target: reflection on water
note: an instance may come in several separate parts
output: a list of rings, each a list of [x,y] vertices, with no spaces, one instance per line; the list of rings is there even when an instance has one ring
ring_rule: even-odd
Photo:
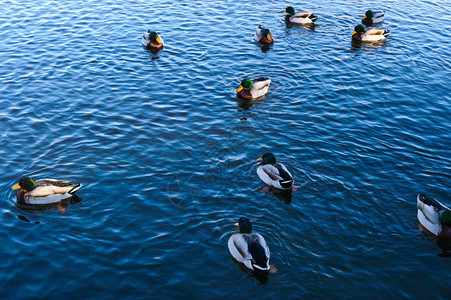
[[[67,206],[71,204],[78,204],[82,202],[82,198],[76,195],[73,195],[72,197],[64,199],[57,203],[41,204],[37,205],[35,204],[17,203],[16,201],[16,206],[21,209],[25,211],[37,211],[54,210],[58,210],[62,211]]]
[[[268,283],[269,277],[269,272],[265,271],[257,271],[251,270],[248,268],[243,264],[234,259],[232,256],[230,256],[234,263],[238,265],[242,272],[243,272],[248,276],[254,278],[258,281],[258,283],[262,285],[266,285]]]

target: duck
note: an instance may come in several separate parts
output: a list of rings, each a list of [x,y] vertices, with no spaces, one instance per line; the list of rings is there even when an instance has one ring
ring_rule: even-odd
[[[270,79],[261,77],[261,78],[251,80],[251,79],[246,78],[242,80],[240,85],[236,92],[239,97],[244,99],[253,100],[261,97],[267,94],[271,81]]]
[[[371,42],[375,42],[385,40],[385,39],[390,33],[390,31],[386,29],[380,28],[369,28],[371,27],[366,28],[362,25],[359,25],[355,26],[354,31],[351,35],[352,35],[352,40],[356,41]]]
[[[417,216],[420,224],[430,232],[436,236],[441,237],[447,238],[451,238],[451,209],[438,201],[432,197],[426,195],[422,193],[417,196]]]
[[[147,48],[145,49],[157,51],[163,49],[164,43],[163,39],[161,37],[158,33],[154,31],[149,30],[143,34],[142,41],[142,45]]]
[[[254,36],[254,40],[261,43],[262,44],[270,44],[274,43],[274,37],[270,30],[261,25],[259,25],[256,30],[256,32]]]
[[[276,162],[276,156],[272,153],[266,153],[260,158],[256,160],[261,162],[257,168],[257,174],[260,179],[269,186],[282,190],[286,190],[294,188],[294,181],[292,175],[284,165]]]
[[[368,10],[362,19],[362,23],[367,26],[370,26],[374,24],[381,23],[384,21],[385,13],[385,11],[376,11]]]
[[[231,235],[228,241],[228,245],[229,251],[233,258],[244,265],[249,269],[255,271],[261,271],[268,272],[271,268],[269,263],[270,255],[270,251],[263,236],[257,233],[252,233],[252,223],[245,217],[241,217],[235,226],[239,226],[239,230]]]
[[[14,190],[19,189],[16,195],[18,204],[33,204],[37,205],[42,204],[49,204],[58,203],[63,200],[73,197],[76,191],[82,187],[81,183],[69,180],[43,179],[35,181],[29,177],[22,177],[16,185],[11,188]]]
[[[317,16],[310,12],[300,12],[296,13],[294,8],[290,6],[288,6],[283,13],[288,13],[285,17],[285,21],[288,23],[306,24],[310,24],[316,21],[317,20]]]

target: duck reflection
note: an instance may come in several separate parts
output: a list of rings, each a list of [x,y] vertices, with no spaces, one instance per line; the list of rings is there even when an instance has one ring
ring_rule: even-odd
[[[260,284],[265,285],[268,283],[269,277],[269,272],[258,271],[254,271],[247,268],[241,263],[240,263],[232,257],[233,262],[238,265],[242,272],[243,272],[250,277],[252,277],[256,279]]]
[[[356,51],[361,49],[364,50],[368,50],[381,48],[385,48],[386,46],[386,40],[374,42],[370,43],[371,42],[365,42],[353,40],[351,42],[351,49],[349,50]]]
[[[50,210],[53,210],[57,209],[61,211],[62,212],[64,212],[66,207],[71,204],[77,204],[82,202],[82,198],[76,195],[71,196],[73,197],[68,198],[56,203],[44,204],[40,204],[38,205],[34,204],[16,203],[16,206],[21,209],[25,211]],[[20,217],[19,217],[20,220],[27,221]]]
[[[447,238],[438,237],[436,236],[425,228],[420,222],[419,224],[419,231],[423,232],[428,238],[428,240],[434,241],[436,244],[443,252],[442,252],[436,255],[442,258],[451,258],[451,239]]]
[[[290,23],[286,23],[286,27],[289,28],[300,28],[305,29],[311,31],[315,31],[315,27],[318,25],[314,23],[308,24],[302,24]]]
[[[269,187],[268,190],[270,193],[271,194],[276,197],[283,202],[288,205],[290,205],[292,200],[292,190],[283,190],[272,187]]]

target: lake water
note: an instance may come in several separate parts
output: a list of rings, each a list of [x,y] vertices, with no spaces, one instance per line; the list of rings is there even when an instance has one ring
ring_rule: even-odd
[[[97,299],[200,298],[342,298],[449,297],[450,244],[418,231],[415,196],[423,191],[448,205],[451,179],[450,28],[448,1],[374,1],[369,4],[358,1],[269,2],[222,0],[212,3],[204,1],[5,1],[1,4],[0,99],[1,140],[0,221],[0,299],[46,298]],[[32,210],[17,207],[12,187],[24,175],[40,178],[77,179],[85,185],[77,193],[82,202],[62,209]],[[261,280],[242,270],[231,258],[226,244],[240,216],[247,216],[267,241],[277,272]],[[257,160],[264,152],[273,152],[295,177],[298,189],[289,200],[259,190],[265,185],[256,177]],[[383,27],[392,31],[386,42],[375,45],[351,45],[351,33],[368,8],[387,10]],[[244,77],[271,77],[270,91],[265,98],[249,103],[237,99],[235,91]],[[317,12],[318,20],[313,30],[284,25],[282,11],[288,6]],[[141,48],[141,35],[148,29],[159,31],[166,44],[156,56]],[[271,28],[277,42],[265,52],[251,40],[258,24]]]

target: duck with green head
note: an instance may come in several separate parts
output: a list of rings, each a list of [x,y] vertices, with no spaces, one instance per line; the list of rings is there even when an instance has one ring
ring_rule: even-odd
[[[234,226],[239,226],[239,231],[232,234],[228,241],[228,246],[230,253],[234,259],[241,263],[243,263],[248,269],[256,271],[269,271],[273,267],[269,264],[270,252],[265,240],[261,235],[252,231],[252,225],[249,219],[242,216]]]
[[[244,99],[253,100],[261,97],[267,94],[271,80],[267,78],[260,78],[252,80],[247,78],[246,78],[241,81],[240,87],[239,87],[236,92],[239,97]]]
[[[371,28],[367,27],[366,29],[363,25],[359,25],[355,26],[354,31],[351,35],[352,35],[352,40],[354,41],[371,42],[376,42],[385,40],[385,39],[390,33],[390,31],[385,29],[379,28]]]
[[[451,238],[451,209],[438,201],[432,197],[428,196],[424,194],[419,194],[417,197],[417,216],[421,226],[426,229],[433,234],[439,237],[444,238]]]
[[[276,162],[276,156],[272,153],[266,153],[261,157],[257,161],[261,162],[257,169],[257,174],[260,179],[269,186],[279,189],[285,190],[293,188],[294,181],[292,175],[284,165],[280,163]]]
[[[259,25],[256,30],[256,32],[254,36],[254,40],[262,44],[270,44],[274,43],[274,37],[270,30],[261,25]]]
[[[385,11],[376,11],[368,10],[362,19],[362,23],[367,26],[370,26],[374,24],[381,23],[384,21],[385,15]]]
[[[48,204],[57,203],[73,196],[78,189],[82,187],[82,184],[74,181],[66,180],[43,179],[35,181],[29,177],[24,177],[19,180],[19,183],[12,187],[13,190],[19,189],[16,196],[18,203],[25,204]]]
[[[157,51],[163,49],[164,43],[163,39],[161,37],[158,33],[154,31],[149,30],[143,34],[142,41],[142,45],[147,48],[145,49]]]
[[[296,13],[294,8],[290,6],[288,6],[283,13],[285,14],[286,12],[285,20],[287,23],[304,24],[310,24],[314,23],[317,19],[318,17],[313,14],[314,13],[308,12],[298,12]]]

